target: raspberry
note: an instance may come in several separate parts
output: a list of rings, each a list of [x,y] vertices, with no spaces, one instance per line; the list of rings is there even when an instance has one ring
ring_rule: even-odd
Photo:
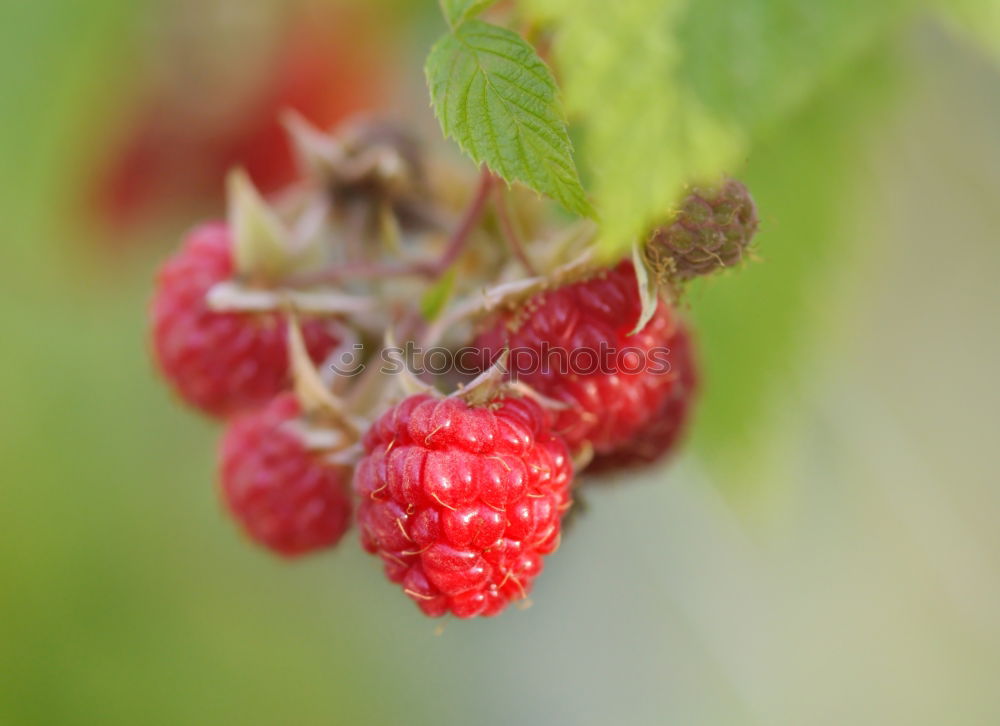
[[[546,396],[568,404],[567,408],[556,413],[553,430],[574,450],[589,441],[596,454],[611,452],[630,441],[649,423],[672,393],[677,376],[663,363],[670,363],[671,355],[664,351],[677,325],[671,308],[661,301],[649,323],[636,335],[629,335],[640,315],[641,303],[632,262],[627,261],[592,278],[539,294],[520,310],[502,313],[477,339],[476,345],[491,363],[507,345],[511,350],[507,365],[512,375]]]
[[[695,189],[684,201],[673,222],[654,231],[646,246],[646,254],[653,266],[678,280],[686,280],[737,264],[742,260],[758,227],[758,219],[756,207],[746,187],[738,181],[729,179],[716,189]]]
[[[222,440],[219,453],[221,491],[228,508],[252,540],[279,554],[291,557],[335,546],[350,524],[349,474],[345,468],[323,464],[286,425],[298,417],[300,408],[293,394],[287,393],[277,397],[263,409],[237,417],[229,425]]]
[[[223,417],[262,405],[287,387],[289,377],[286,346],[286,322],[279,313],[240,313],[212,311],[205,302],[206,294],[214,284],[229,279],[233,273],[230,230],[224,223],[209,223],[199,227],[189,234],[179,252],[160,269],[151,307],[153,350],[161,371],[180,396],[192,405],[214,416]],[[339,338],[333,326],[318,320],[303,320],[302,331],[311,359],[319,364],[339,344]]]
[[[686,429],[697,385],[697,374],[690,336],[684,326],[679,326],[667,345],[671,351],[671,366],[678,379],[671,393],[659,411],[645,427],[632,439],[622,444],[614,451],[596,455],[587,468],[587,473],[607,473],[653,463],[670,454]]]
[[[572,469],[565,443],[550,433],[547,414],[536,402],[526,398],[499,398],[485,406],[472,406],[458,398],[439,399],[425,393],[409,397],[377,419],[363,439],[365,455],[357,466],[354,482],[360,498],[358,517],[364,549],[381,556],[389,580],[400,584],[426,615],[437,616],[450,612],[461,618],[498,614],[509,602],[525,597],[542,567],[542,557],[554,551],[559,544],[562,514],[569,508]]]
[[[329,128],[356,113],[381,106],[390,82],[383,38],[373,13],[359,4],[309,3],[290,8],[287,23],[247,26],[203,18],[188,50],[198,59],[199,77],[190,78],[180,64],[132,79],[131,85],[147,91],[130,110],[121,134],[109,138],[90,188],[90,203],[99,220],[116,231],[129,232],[167,214],[197,206],[217,208],[224,202],[220,196],[226,172],[233,167],[245,168],[258,188],[269,195],[280,191],[300,176],[281,118],[291,108],[320,128]],[[230,47],[235,34],[258,50],[262,63],[235,62]],[[205,89],[225,86],[239,91],[215,95],[210,109],[205,107]],[[164,3],[167,25],[182,19],[188,11],[177,11],[176,4]],[[123,243],[150,235],[104,235],[100,239]],[[175,34],[166,30],[161,39],[169,41]]]

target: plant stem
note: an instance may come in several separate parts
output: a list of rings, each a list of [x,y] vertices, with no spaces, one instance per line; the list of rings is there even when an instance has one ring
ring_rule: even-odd
[[[512,253],[529,274],[533,276],[537,274],[536,269],[529,258],[520,236],[515,228],[507,206],[506,190],[500,186],[496,186],[494,197],[494,204],[501,230]]]
[[[425,266],[425,274],[435,277],[445,271],[459,256],[467,243],[471,233],[482,216],[494,182],[494,177],[484,165],[481,172],[477,190],[465,211],[461,220],[449,239],[448,243],[442,256],[435,262]]]
[[[354,261],[338,264],[326,269],[303,275],[293,280],[293,284],[308,285],[323,283],[333,283],[349,279],[366,279],[415,276],[433,278],[438,276],[454,263],[464,249],[476,225],[481,218],[494,183],[494,176],[484,167],[481,173],[475,194],[449,238],[443,253],[438,259],[430,262],[393,263],[374,261]]]

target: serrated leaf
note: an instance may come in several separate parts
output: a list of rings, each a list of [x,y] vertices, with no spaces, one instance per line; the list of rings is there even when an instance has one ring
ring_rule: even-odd
[[[495,2],[495,0],[439,0],[442,11],[449,25],[454,28],[473,17],[484,10]]]
[[[513,32],[478,21],[469,21],[441,39],[431,50],[425,69],[434,109],[446,136],[453,138],[474,161],[484,164],[508,182],[519,181],[557,200],[570,211],[583,215],[591,213],[573,158],[572,147],[558,100],[556,86],[551,73],[530,45]]]

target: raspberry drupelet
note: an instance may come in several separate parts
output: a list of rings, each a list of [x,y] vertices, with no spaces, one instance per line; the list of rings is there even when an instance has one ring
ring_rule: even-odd
[[[426,615],[438,616],[450,613],[462,618],[498,614],[508,603],[525,598],[542,567],[542,558],[559,547],[562,516],[569,507],[572,467],[566,445],[549,431],[549,414],[529,398],[499,397],[484,405],[472,405],[458,397],[440,398],[425,393],[409,397],[383,414],[363,437],[364,456],[356,468],[354,483],[359,500],[358,519],[363,547],[383,559],[388,579],[400,585]]]

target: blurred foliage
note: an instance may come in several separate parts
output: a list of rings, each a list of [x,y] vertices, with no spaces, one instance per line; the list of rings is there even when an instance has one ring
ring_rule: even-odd
[[[867,143],[882,125],[897,83],[893,48],[882,46],[860,59],[837,82],[823,85],[809,105],[762,137],[747,160],[743,178],[753,193],[761,214],[761,226],[754,244],[755,260],[719,277],[695,282],[688,294],[689,309],[696,323],[704,381],[695,429],[697,448],[707,462],[719,470],[721,480],[734,490],[754,483],[765,485],[751,463],[766,451],[769,434],[767,413],[782,395],[791,374],[802,365],[803,355],[817,355],[825,350],[818,312],[828,307],[838,271],[853,261],[856,246],[864,242],[845,239],[844,232],[854,218],[866,169],[857,165]]]
[[[952,21],[955,27],[977,42],[1000,62],[1000,3],[995,0],[951,0],[942,6],[945,13],[945,17]]]
[[[850,251],[837,249],[841,217],[850,217],[852,162],[879,121],[892,87],[886,32],[899,27],[911,0],[880,3],[785,0],[757,0],[736,5],[709,0],[681,5],[668,2],[602,3],[523,0],[530,16],[553,25],[556,66],[573,120],[583,128],[582,155],[602,219],[605,244],[616,251],[663,217],[686,182],[727,172],[744,176],[759,205],[763,221],[755,249],[765,264],[750,264],[735,274],[694,287],[688,298],[697,325],[706,380],[697,428],[698,448],[712,465],[721,466],[734,488],[756,478],[746,465],[767,435],[762,415],[805,346],[812,309],[822,305],[828,279]]]
[[[901,11],[916,4],[914,0],[888,0],[874,4],[863,0],[756,0],[736,4],[713,0],[685,3],[670,0],[647,0],[609,5],[599,0],[521,0],[528,19],[553,27],[555,61],[571,116],[584,128],[583,164],[590,172],[607,250],[619,254],[667,213],[686,184],[734,171],[764,131],[779,124],[815,92],[817,87],[907,16]]]
[[[895,88],[889,55],[901,28],[929,3],[913,0],[753,0],[736,4],[719,0],[684,3],[656,0],[609,5],[598,0],[520,0],[527,18],[552,29],[555,66],[573,123],[582,129],[581,159],[602,220],[603,244],[617,255],[654,224],[663,220],[686,184],[728,172],[744,176],[760,206],[763,222],[756,247],[764,264],[748,266],[739,273],[695,287],[690,299],[702,343],[706,382],[697,433],[699,450],[737,486],[754,477],[746,466],[768,433],[761,417],[810,339],[809,324],[829,289],[828,280],[850,254],[850,248],[835,248],[855,200],[845,190],[859,187],[853,162],[880,121]],[[998,5],[990,0],[962,0],[941,4],[992,38]]]
[[[440,5],[442,10],[449,25],[454,27],[469,19],[492,3],[495,0],[440,0]]]
[[[732,165],[744,146],[741,129],[712,114],[674,78],[681,51],[674,33],[680,6],[675,2],[647,1],[609,4],[598,0],[526,0],[522,3],[529,21],[550,24],[554,30],[554,64],[571,122],[583,128],[582,165],[590,175],[589,184],[601,222],[603,243],[610,254],[619,255],[670,209],[684,183],[715,174]]]

